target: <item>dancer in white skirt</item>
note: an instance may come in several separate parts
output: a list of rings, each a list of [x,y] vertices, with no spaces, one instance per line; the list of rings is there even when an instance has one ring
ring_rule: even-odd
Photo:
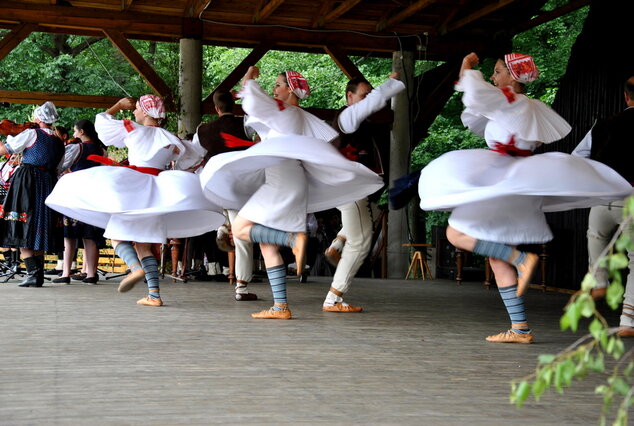
[[[115,251],[127,264],[131,272],[122,280],[118,290],[122,292],[128,291],[143,278],[147,279],[149,295],[136,302],[141,305],[162,306],[159,288],[158,263],[151,251],[151,243],[164,243],[168,237],[175,238],[195,236],[216,228],[224,222],[223,210],[203,197],[197,175],[185,171],[165,170],[166,166],[184,153],[184,147],[178,137],[159,127],[160,122],[166,117],[162,99],[153,95],[143,95],[137,102],[132,98],[123,98],[105,112],[96,115],[95,126],[100,138],[105,144],[122,148],[127,147],[130,166],[114,167],[96,167],[71,173],[62,177],[46,202],[48,206],[74,219],[105,229],[104,237],[111,239]],[[123,110],[134,110],[135,121],[114,119],[114,115]],[[106,158],[91,155],[89,159],[119,166]]]
[[[525,97],[523,84],[537,79],[538,71],[530,55],[510,54],[497,61],[491,80],[494,86],[485,82],[480,71],[472,70],[480,62],[475,52],[464,57],[457,90],[464,92],[463,99],[466,108],[462,115],[463,124],[485,138],[490,150],[476,149],[450,152],[433,161],[422,170],[419,183],[420,206],[425,210],[452,210],[447,231],[448,240],[456,247],[489,257],[499,290],[512,323],[510,331],[487,337],[490,342],[530,343],[534,340],[525,315],[523,296],[537,262],[537,254],[517,251],[514,245],[544,243],[553,239],[543,212],[559,211],[592,206],[608,200],[622,198],[631,191],[631,186],[611,168],[597,162],[554,152],[531,156],[533,150],[542,143],[551,143],[564,137],[570,130],[568,123],[544,104]]]
[[[278,75],[273,92],[275,98],[269,97],[254,80],[259,74],[258,67],[250,67],[243,80],[242,107],[249,116],[246,124],[258,132],[263,141],[244,151],[220,154],[211,158],[201,174],[201,182],[206,196],[215,203],[229,209],[240,210],[233,224],[233,237],[260,244],[274,298],[274,306],[268,310],[252,314],[253,318],[290,319],[291,315],[286,298],[285,266],[279,252],[279,246],[290,246],[296,256],[298,275],[303,271],[306,236],[306,214],[331,208],[362,198],[378,190],[383,185],[380,177],[362,165],[347,160],[328,142],[337,136],[337,132],[321,120],[297,107],[298,101],[311,93],[307,81],[298,73],[290,71]]]

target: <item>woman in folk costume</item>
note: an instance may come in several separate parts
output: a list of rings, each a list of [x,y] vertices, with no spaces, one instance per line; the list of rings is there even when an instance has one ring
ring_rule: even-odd
[[[162,99],[153,95],[143,95],[137,102],[132,98],[123,98],[105,112],[96,115],[95,127],[100,138],[105,144],[122,148],[127,147],[130,166],[114,167],[95,167],[64,175],[46,203],[52,208],[79,221],[105,229],[104,237],[111,239],[115,251],[127,264],[131,272],[121,281],[118,291],[127,292],[143,278],[147,279],[149,295],[136,302],[141,305],[162,306],[159,288],[158,263],[151,250],[151,243],[164,243],[168,237],[176,238],[195,236],[220,226],[224,221],[222,210],[203,197],[197,175],[188,172],[165,170],[168,164],[182,155],[184,148],[179,138],[158,126],[166,116]],[[134,110],[135,121],[114,119],[114,115],[123,110]],[[122,166],[103,157],[89,155],[88,159],[116,166]]]
[[[69,284],[73,260],[75,259],[78,239],[82,239],[84,251],[84,267],[86,274],[82,281],[88,284],[94,284],[98,282],[97,267],[98,269],[99,247],[104,245],[103,229],[83,223],[75,219],[64,216],[64,248],[62,274],[59,278],[53,279],[53,283]],[[102,165],[87,158],[92,155],[105,156],[105,147],[99,139],[92,121],[82,119],[75,122],[73,137],[82,142],[76,143],[70,143],[66,145],[64,159],[62,167],[64,173],[69,172],[75,172]]]
[[[57,251],[56,216],[43,202],[51,192],[57,180],[58,170],[64,157],[64,143],[55,135],[52,125],[59,117],[53,102],[47,102],[34,110],[34,120],[40,127],[36,129],[27,129],[15,136],[8,136],[6,145],[0,144],[0,155],[23,152],[23,161],[14,174],[0,213],[0,234],[2,238],[1,247],[19,248],[27,270],[26,279],[18,286],[25,287],[42,287],[44,279],[44,261],[43,252],[48,251]]]
[[[457,90],[462,91],[465,109],[462,115],[463,123],[473,131],[484,137],[490,149],[474,149],[449,152],[435,160],[422,170],[419,183],[422,210],[452,210],[447,231],[448,239],[455,247],[489,257],[500,293],[512,323],[511,330],[487,337],[490,342],[532,343],[533,336],[527,322],[522,297],[537,263],[537,255],[517,250],[514,245],[544,243],[553,238],[543,213],[588,207],[631,193],[631,186],[612,169],[600,163],[554,152],[531,156],[533,150],[542,143],[551,143],[564,137],[570,130],[568,123],[547,106],[524,95],[524,84],[536,80],[538,71],[530,55],[510,54],[497,61],[491,79],[494,85],[487,83],[480,72],[473,69],[480,61],[474,52],[463,59]]]
[[[286,269],[279,251],[279,246],[291,246],[296,257],[298,275],[303,271],[306,240],[306,213],[324,210],[362,198],[378,190],[382,185],[380,177],[362,165],[347,160],[328,142],[337,136],[337,132],[321,120],[298,107],[299,99],[305,99],[310,93],[309,85],[301,74],[291,71],[278,74],[273,91],[274,99],[267,95],[254,79],[259,75],[258,67],[250,67],[243,80],[243,89],[240,94],[243,109],[248,115],[246,125],[256,130],[263,141],[246,150],[222,154],[212,157],[200,176],[205,195],[211,200],[225,208],[239,210],[232,229],[234,237],[260,244],[273,294],[274,306],[267,310],[252,314],[254,318],[291,319],[286,296]]]

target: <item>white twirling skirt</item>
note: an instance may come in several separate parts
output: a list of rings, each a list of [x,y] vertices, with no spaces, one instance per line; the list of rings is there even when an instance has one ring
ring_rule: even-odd
[[[422,170],[419,183],[420,206],[424,210],[440,210],[453,211],[449,221],[450,225],[458,230],[476,238],[511,244],[532,243],[543,243],[552,239],[552,234],[547,224],[543,213],[589,207],[622,198],[632,193],[632,186],[610,167],[598,162],[562,153],[553,152],[526,157],[511,157],[488,150],[476,149],[449,152],[435,160]]]
[[[225,153],[212,157],[200,175],[200,182],[206,197],[214,203],[229,209],[240,210],[239,215],[257,223],[288,232],[306,231],[306,213],[321,211],[362,199],[383,187],[382,178],[361,164],[347,160],[330,144],[321,140],[304,136],[289,135],[267,139],[244,151]]]
[[[104,237],[116,240],[155,243],[163,243],[168,238],[181,238],[199,235],[215,229],[224,223],[225,219],[221,208],[205,198],[202,193],[198,177],[191,173],[180,171],[165,171],[156,176],[146,174],[123,167],[101,166],[66,174],[60,180],[45,202],[49,207],[71,218],[105,229]]]

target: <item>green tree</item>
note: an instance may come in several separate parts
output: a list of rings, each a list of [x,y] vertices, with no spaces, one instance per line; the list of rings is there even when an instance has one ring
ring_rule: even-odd
[[[511,402],[520,407],[532,395],[537,402],[545,391],[552,387],[561,394],[576,379],[582,379],[592,372],[606,374],[605,383],[596,387],[594,392],[602,396],[604,405],[600,417],[600,425],[605,423],[617,404],[613,425],[624,426],[628,424],[628,410],[634,403],[634,378],[631,374],[634,370],[634,348],[625,353],[625,346],[616,332],[619,328],[610,328],[605,319],[597,309],[590,292],[597,284],[595,276],[598,265],[607,267],[610,280],[606,295],[606,301],[613,310],[619,308],[623,298],[624,290],[621,271],[628,266],[627,251],[634,251],[634,197],[629,197],[624,206],[624,220],[599,262],[592,266],[582,283],[580,290],[572,296],[560,321],[562,331],[569,329],[576,333],[582,318],[590,319],[588,333],[557,354],[543,354],[539,356],[539,363],[534,373],[512,383]],[[615,359],[615,365],[608,367],[607,363],[609,358]]]

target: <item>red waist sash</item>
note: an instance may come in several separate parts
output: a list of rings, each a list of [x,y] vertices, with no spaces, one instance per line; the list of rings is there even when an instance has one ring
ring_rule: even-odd
[[[156,176],[164,170],[156,168],[146,167],[140,167],[132,165],[128,165],[122,164],[113,160],[109,158],[97,155],[90,155],[86,158],[92,161],[111,166],[125,167],[139,172]]]
[[[501,142],[496,142],[493,148],[490,149],[493,151],[505,155],[523,157],[531,156],[533,154],[531,150],[526,150],[516,147],[514,137],[513,135],[510,140],[507,144],[499,143]]]

